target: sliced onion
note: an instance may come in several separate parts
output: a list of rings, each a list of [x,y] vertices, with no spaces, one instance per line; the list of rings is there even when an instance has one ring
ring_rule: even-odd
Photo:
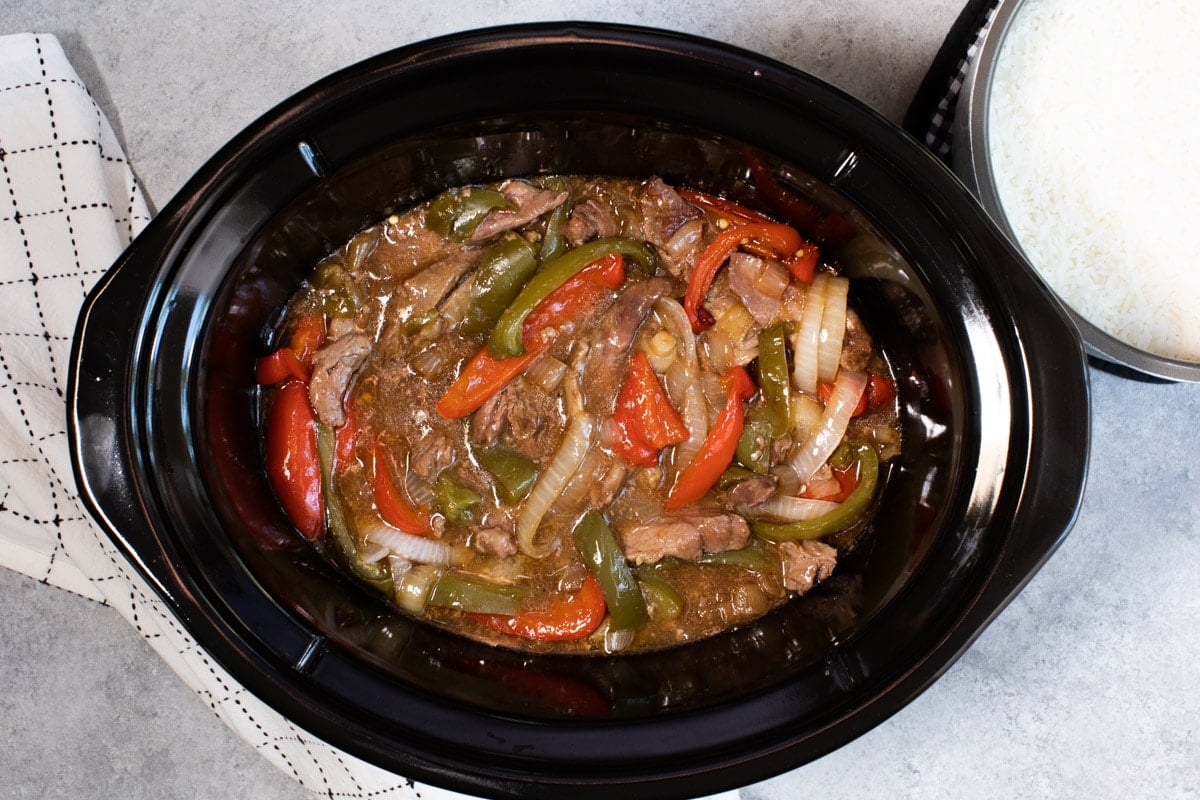
[[[444,352],[438,348],[432,347],[423,350],[415,355],[410,362],[411,367],[416,374],[427,379],[435,379],[443,369],[447,362]]]
[[[822,516],[836,508],[840,504],[830,501],[818,500],[788,496],[777,496],[750,509],[755,517],[764,516],[773,518],[783,522],[796,522],[809,520]]]
[[[704,224],[702,219],[694,219],[682,224],[664,245],[664,249],[674,258],[680,258],[687,254],[689,249],[693,248],[699,243],[703,233]]]
[[[691,461],[699,450],[708,433],[708,406],[696,374],[689,370],[685,360],[679,359],[667,370],[665,384],[668,395],[679,412],[689,433],[689,437],[674,448],[674,463],[680,469]]]
[[[454,562],[454,552],[450,545],[427,537],[404,533],[394,529],[382,522],[383,521],[364,521],[360,527],[365,533],[364,539],[368,544],[386,548],[389,553],[417,563],[431,564],[445,566]]]
[[[786,464],[791,468],[801,485],[805,484],[814,473],[827,461],[844,437],[854,410],[862,396],[868,381],[867,373],[841,370],[834,384],[831,396],[827,403],[817,430],[806,442],[795,448]]]
[[[535,543],[535,536],[543,518],[583,462],[589,449],[595,425],[591,417],[583,413],[578,413],[573,417],[557,452],[549,465],[538,479],[523,506],[516,525],[516,535],[518,547],[522,553],[537,558],[545,557],[553,549],[548,545]]]
[[[793,382],[798,389],[809,394],[815,394],[817,390],[821,326],[824,312],[826,292],[829,276],[824,273],[818,273],[807,291],[803,314],[799,329],[792,339],[794,355]]]
[[[556,393],[569,367],[561,361],[545,353],[530,364],[525,373],[525,377],[544,390],[549,393]]]
[[[440,576],[440,570],[435,566],[418,564],[410,568],[404,575],[402,579],[394,582],[394,592],[396,601],[399,606],[411,613],[418,614],[424,609],[433,586]]]
[[[411,501],[418,506],[429,506],[433,505],[435,498],[431,484],[424,480],[414,469],[407,469],[405,473],[405,488]]]
[[[847,303],[849,284],[848,279],[840,277],[829,277],[826,288],[825,303],[819,337],[818,368],[818,379],[824,382],[832,382],[836,376],[840,361],[847,320]]]
[[[645,339],[642,349],[646,352],[649,364],[658,373],[664,373],[678,357],[675,337],[668,330],[662,329]]]

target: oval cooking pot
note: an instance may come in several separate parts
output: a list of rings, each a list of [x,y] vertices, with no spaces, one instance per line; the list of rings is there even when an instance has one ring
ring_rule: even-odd
[[[70,436],[81,493],[91,512],[205,650],[253,693],[308,730],[353,754],[415,779],[491,797],[601,797],[662,798],[705,794],[775,775],[835,749],[897,711],[940,675],[1044,562],[1074,521],[1084,482],[1089,431],[1087,374],[1080,342],[1059,307],[961,184],[926,151],[863,105],[818,80],[757,55],[687,36],[636,28],[548,23],[470,32],[388,52],[326,78],[270,111],[222,149],[153,220],[91,294],[79,320],[69,390]],[[451,185],[547,172],[652,175],[763,205],[748,179],[751,163],[855,222],[863,236],[828,251],[855,279],[852,301],[882,344],[898,377],[904,440],[867,541],[842,563],[838,585],[786,604],[755,624],[700,642],[656,653],[603,658],[530,655],[476,644],[402,616],[328,566],[292,529],[269,492],[260,452],[253,361],[267,350],[282,305],[317,261],[359,229]]]

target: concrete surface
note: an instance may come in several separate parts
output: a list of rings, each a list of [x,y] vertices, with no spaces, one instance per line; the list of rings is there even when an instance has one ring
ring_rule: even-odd
[[[1200,517],[1194,427],[1200,416],[1200,386],[1152,386],[1094,372],[1094,436],[1090,482],[1077,526],[1055,557],[942,680],[894,718],[832,755],[786,775],[742,790],[744,800],[771,800],[816,795],[826,798],[967,798],[1002,797],[1184,798],[1200,796],[1200,583]],[[155,3],[0,0],[0,34],[31,30],[56,34],[114,125],[153,203],[160,205],[232,134],[287,95],[331,71],[383,50],[434,35],[490,24],[547,19],[598,19],[669,27],[724,40],[787,61],[849,90],[893,120],[898,120],[963,0],[759,0],[732,4],[701,0],[598,2],[317,3]],[[113,611],[0,569],[0,798],[303,798],[309,795],[231,734]]]

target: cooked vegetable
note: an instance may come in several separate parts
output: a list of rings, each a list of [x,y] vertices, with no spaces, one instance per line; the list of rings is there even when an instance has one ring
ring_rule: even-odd
[[[819,538],[844,529],[860,519],[869,507],[875,495],[879,474],[879,463],[877,454],[869,445],[859,444],[852,447],[852,452],[857,461],[860,478],[857,486],[846,499],[825,514],[811,519],[786,523],[778,523],[755,519],[751,521],[751,529],[758,537],[771,541],[793,541]]]
[[[275,392],[267,417],[265,446],[268,478],[288,517],[303,535],[310,540],[318,538],[325,528],[324,505],[321,483],[321,468],[317,445],[317,423],[309,401],[306,383],[290,379]]]
[[[326,525],[329,534],[328,539],[340,563],[353,574],[367,583],[388,594],[392,593],[392,581],[387,567],[379,563],[368,563],[363,560],[348,516],[345,510],[334,479],[333,464],[335,445],[334,432],[326,425],[318,424],[316,438]]]
[[[742,431],[744,418],[743,401],[754,394],[755,388],[744,368],[736,367],[729,370],[723,380],[726,392],[726,405],[709,433],[696,457],[685,467],[672,487],[663,506],[667,511],[675,511],[700,499],[714,486],[732,460]]]
[[[464,335],[473,336],[489,331],[516,296],[537,267],[537,260],[534,247],[522,237],[514,234],[505,237],[485,251],[474,274],[471,290],[471,303],[459,329]]]
[[[526,638],[547,641],[560,641],[578,639],[588,636],[597,629],[604,619],[606,608],[604,595],[596,578],[589,572],[579,591],[568,597],[557,599],[546,608],[524,611],[508,617],[492,616],[482,619],[486,624],[499,631]]]
[[[651,466],[657,463],[659,451],[670,445],[685,441],[688,437],[688,430],[663,389],[644,352],[638,350],[631,359],[629,374],[617,402],[614,419],[619,434],[614,444],[616,452],[632,464]]]
[[[861,399],[868,381],[866,374],[841,370],[834,385],[832,393],[823,413],[820,426],[810,438],[795,450],[786,465],[794,474],[796,479],[803,485],[828,460],[843,439],[854,411]]]
[[[448,471],[443,471],[438,477],[434,485],[435,504],[438,510],[450,523],[462,523],[469,522],[474,516],[470,510],[482,500],[480,495],[472,489],[462,484]]]
[[[541,246],[537,258],[539,264],[546,264],[561,255],[568,247],[562,229],[567,219],[570,204],[564,203],[556,207],[548,216]],[[567,186],[562,179],[555,177],[550,177],[543,182],[543,188],[558,192],[567,191]]]
[[[522,508],[516,527],[517,545],[522,553],[537,558],[541,558],[551,553],[552,543],[536,543],[535,538],[543,517],[582,464],[590,446],[594,427],[593,421],[587,414],[580,412],[574,416],[552,461],[535,484]]]
[[[610,629],[623,630],[635,629],[647,622],[648,616],[644,598],[631,570],[611,529],[597,511],[591,510],[582,517],[575,527],[573,533],[574,542],[591,574],[596,578],[603,592],[608,609]]]
[[[502,445],[476,450],[476,456],[481,464],[490,472],[497,482],[497,487],[501,500],[508,505],[515,505],[527,495],[533,486],[538,476],[538,470],[536,464],[515,450]]]
[[[649,572],[643,571],[636,576],[638,583],[649,606],[649,611],[656,620],[670,621],[678,618],[682,613],[686,605],[686,601],[682,594],[668,582]]]
[[[426,227],[440,235],[456,241],[465,241],[493,209],[516,209],[515,203],[499,191],[475,187],[467,187],[460,189],[451,189],[441,193],[432,201],[426,216]]]
[[[504,585],[482,580],[464,573],[451,571],[441,575],[433,585],[427,601],[431,605],[457,609],[470,613],[511,615],[519,612],[527,596],[525,588],[518,585]]]
[[[652,252],[643,242],[623,237],[609,237],[589,242],[565,253],[546,263],[523,288],[517,297],[503,313],[488,343],[489,351],[500,357],[522,355],[527,349],[522,337],[525,318],[556,289],[587,266],[606,256],[618,254],[631,258],[640,270],[652,272],[656,261]]]
[[[388,455],[385,449],[377,445],[374,451],[372,484],[375,504],[384,521],[406,533],[428,535],[432,533],[428,509],[420,509],[415,507],[405,499],[397,488],[392,475]]]

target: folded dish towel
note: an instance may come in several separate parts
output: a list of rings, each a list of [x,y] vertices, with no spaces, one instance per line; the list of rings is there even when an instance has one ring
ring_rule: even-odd
[[[396,798],[461,798],[457,794],[409,781],[362,761],[307,734],[241,687],[191,639],[166,607],[91,520],[77,498],[66,438],[64,401],[71,342],[80,305],[93,285],[150,218],[143,195],[111,128],[52,35],[19,34],[0,37],[0,284],[5,304],[0,327],[0,564],[115,608],[229,727],[300,784],[326,797],[387,799]]]

